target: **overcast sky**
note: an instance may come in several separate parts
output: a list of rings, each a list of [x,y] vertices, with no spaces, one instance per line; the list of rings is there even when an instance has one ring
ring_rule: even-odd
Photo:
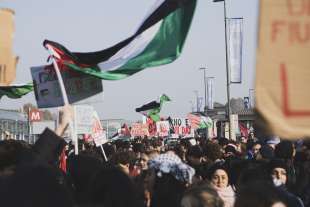
[[[181,56],[174,62],[168,65],[147,69],[123,80],[117,81],[103,81],[104,93],[101,99],[92,104],[99,113],[101,119],[121,118],[135,120],[142,118],[134,109],[154,100],[164,92],[173,100],[164,106],[161,114],[164,116],[185,117],[192,107],[190,102],[195,102],[195,90],[198,90],[199,96],[204,96],[203,72],[198,69],[202,67],[207,67],[206,76],[215,77],[215,102],[226,103],[226,82],[223,2],[214,3],[210,0],[198,0],[197,7],[189,34]],[[44,39],[52,40],[60,43],[72,51],[89,52],[104,49],[126,38],[134,32],[155,0],[91,0],[87,1],[77,0],[0,0],[0,8],[12,8],[15,12],[15,21],[14,54],[20,57],[17,67],[17,75],[15,83],[23,83],[31,81],[30,67],[45,64],[48,54],[42,44]],[[256,48],[258,8],[259,0],[227,0],[227,7],[228,17],[244,17],[243,68],[243,76],[242,83],[231,86],[231,97],[248,97],[249,89],[254,87],[255,56]],[[0,102],[0,108],[11,109],[20,108],[23,104],[31,102],[35,104],[34,94],[31,93],[18,100],[2,98]]]

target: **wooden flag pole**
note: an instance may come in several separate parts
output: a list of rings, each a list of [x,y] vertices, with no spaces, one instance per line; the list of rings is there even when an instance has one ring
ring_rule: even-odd
[[[53,48],[48,45],[47,46],[47,47],[51,56],[55,70],[57,76],[61,91],[65,106],[69,105],[69,101],[68,98],[63,81],[59,68],[55,59],[53,55],[54,53]],[[75,149],[75,155],[78,155],[78,140],[77,135],[75,131],[75,128],[73,124],[73,120],[71,120],[69,124],[69,127],[72,139],[74,143]]]
[[[108,160],[106,156],[105,152],[101,144],[100,147],[102,151],[105,161],[107,162]]]

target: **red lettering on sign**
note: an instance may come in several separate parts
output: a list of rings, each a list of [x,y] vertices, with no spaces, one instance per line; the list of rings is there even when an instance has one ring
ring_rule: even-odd
[[[286,41],[291,44],[302,44],[309,43],[310,41],[310,22],[294,21],[275,20],[271,24],[271,41],[274,43],[281,37],[285,35],[287,39]]]
[[[272,42],[275,42],[278,36],[278,35],[283,28],[286,24],[284,20],[283,22],[282,20],[280,21],[273,21],[271,27],[272,25],[271,34],[271,38]]]
[[[310,1],[308,0],[286,0],[287,4],[288,14],[291,16],[297,16],[310,15]]]
[[[310,110],[295,110],[290,108],[289,103],[289,88],[287,74],[286,69],[286,65],[283,63],[281,63],[280,66],[280,77],[282,85],[282,90],[283,106],[282,110],[284,115],[287,117],[303,117],[310,116]]]

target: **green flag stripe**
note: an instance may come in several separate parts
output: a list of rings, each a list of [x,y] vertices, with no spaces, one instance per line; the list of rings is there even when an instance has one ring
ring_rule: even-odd
[[[74,64],[66,64],[71,68],[77,71],[92,75],[98,78],[108,80],[118,80],[123,79],[148,67],[153,67],[161,65],[170,63],[180,56],[187,34],[189,30],[195,8],[196,4],[196,1],[193,1],[190,5],[180,8],[175,11],[162,20],[160,28],[155,36],[141,53],[131,59],[123,65],[117,69],[112,71],[104,71],[100,70],[98,66],[91,67],[85,68],[81,68]]]

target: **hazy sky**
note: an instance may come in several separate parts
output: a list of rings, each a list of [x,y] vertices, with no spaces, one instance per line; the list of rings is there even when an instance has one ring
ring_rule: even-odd
[[[176,61],[168,65],[147,69],[123,80],[117,81],[103,81],[104,93],[101,102],[91,103],[99,113],[101,119],[120,118],[135,120],[142,118],[139,114],[135,112],[135,108],[154,100],[164,92],[173,100],[164,106],[162,112],[163,116],[185,117],[191,109],[191,102],[195,102],[195,95],[194,90],[198,90],[200,96],[204,97],[203,71],[199,71],[199,67],[207,67],[206,76],[215,76],[215,102],[226,103],[226,81],[223,2],[213,3],[213,0],[198,0],[197,8],[193,20],[182,54]],[[128,37],[134,32],[155,0],[91,0],[87,1],[77,0],[0,0],[0,8],[12,8],[15,12],[15,22],[14,53],[20,57],[17,67],[17,75],[15,83],[31,82],[30,66],[44,65],[49,54],[42,45],[44,38],[61,43],[71,51],[88,52],[104,49]],[[249,90],[254,84],[255,56],[256,48],[258,8],[259,0],[227,0],[227,7],[228,17],[244,17],[243,66],[243,76],[242,83],[231,86],[231,97],[248,97]],[[34,94],[31,93],[18,100],[2,98],[0,102],[0,108],[15,109],[29,102],[35,104]]]

